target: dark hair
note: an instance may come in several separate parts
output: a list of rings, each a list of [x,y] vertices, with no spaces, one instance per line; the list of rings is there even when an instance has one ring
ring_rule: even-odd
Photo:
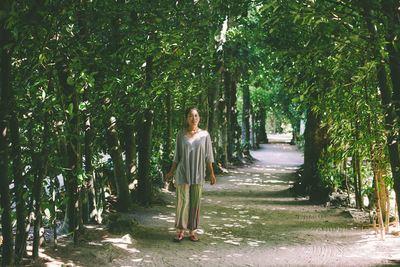
[[[200,113],[201,113],[199,109],[195,107],[190,107],[186,109],[185,112],[185,117],[186,119],[191,111],[192,110],[196,110],[200,117]]]

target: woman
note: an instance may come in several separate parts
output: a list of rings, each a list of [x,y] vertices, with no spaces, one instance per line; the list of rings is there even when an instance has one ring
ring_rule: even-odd
[[[175,226],[178,230],[178,234],[175,236],[174,241],[180,242],[184,237],[185,230],[189,228],[189,239],[192,241],[200,241],[194,231],[198,228],[200,216],[200,203],[205,174],[206,164],[209,170],[211,178],[211,185],[215,185],[216,181],[212,165],[214,161],[210,136],[208,132],[199,128],[198,126],[200,119],[200,111],[196,108],[188,108],[185,114],[186,116],[187,127],[177,132],[174,157],[172,166],[170,171],[166,176],[167,181],[172,178],[176,169],[176,188],[177,202],[175,222]]]

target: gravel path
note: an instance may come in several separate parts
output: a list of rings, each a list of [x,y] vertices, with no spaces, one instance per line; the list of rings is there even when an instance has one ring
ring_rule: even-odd
[[[112,244],[111,249],[93,250],[93,243],[88,253],[79,248],[80,255],[75,264],[82,266],[255,266],[376,266],[393,264],[400,259],[400,238],[393,236],[388,236],[386,241],[379,241],[371,228],[366,229],[354,222],[350,215],[342,208],[326,207],[310,204],[306,199],[293,197],[289,190],[292,183],[293,174],[303,161],[302,154],[293,146],[281,143],[262,145],[262,148],[251,153],[258,160],[248,167],[231,170],[228,174],[218,176],[216,186],[205,185],[202,202],[201,229],[198,230],[200,242],[192,242],[187,239],[179,243],[171,242],[176,230],[173,228],[174,214],[174,194],[164,192],[168,205],[149,208],[138,208],[134,214],[124,214],[129,218],[135,218],[141,226],[140,232],[132,240],[128,237],[106,236],[97,244]],[[92,255],[86,258],[84,253]]]

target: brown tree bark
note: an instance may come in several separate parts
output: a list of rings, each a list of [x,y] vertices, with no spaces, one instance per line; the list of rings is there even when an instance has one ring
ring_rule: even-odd
[[[233,76],[231,88],[230,99],[231,97],[231,105],[230,103],[231,108],[230,110],[232,121],[231,125],[232,127],[233,136],[234,144],[232,145],[233,155],[234,157],[238,159],[242,159],[243,157],[242,145],[241,138],[241,128],[239,124],[237,119],[238,115],[238,110],[236,105],[237,101],[236,92],[237,94],[237,83],[240,79],[241,74],[240,69],[241,68],[237,68]]]
[[[396,130],[400,124],[400,46],[400,40],[399,36],[400,32],[398,28],[400,21],[400,16],[399,3],[395,0],[389,0],[385,1],[382,1],[382,10],[385,16],[383,17],[386,21],[385,26],[387,26],[386,33],[386,51],[388,52],[389,60],[390,78],[392,86],[392,92],[390,97],[390,88],[385,88],[386,92],[389,96],[384,96],[382,93],[382,98],[389,98],[388,106],[390,102],[394,105],[393,113],[395,118],[393,122],[397,122],[397,128],[393,125],[391,126],[393,135],[387,143],[391,142],[394,144],[390,144],[392,152],[389,152],[391,159],[391,164],[396,164],[392,169],[392,173],[394,184],[393,186],[396,193],[396,200],[399,213],[400,211],[400,168],[399,147],[399,143],[400,139]]]
[[[323,185],[318,167],[318,162],[326,145],[326,141],[324,135],[324,131],[321,127],[320,120],[316,114],[312,110],[308,110],[307,115],[306,122],[306,126],[304,136],[305,141],[304,152],[304,168],[302,188],[305,192],[309,194],[311,200],[319,202],[326,201],[330,190]]]
[[[50,138],[49,123],[49,116],[46,112],[44,122],[44,130],[42,140],[42,147],[40,152],[36,156],[33,160],[34,163],[32,167],[35,169],[35,173],[33,189],[33,195],[35,203],[34,208],[35,217],[33,234],[32,257],[35,261],[39,256],[39,249],[41,241],[40,229],[42,224],[42,201],[43,181],[47,173],[48,161],[48,147],[47,143]]]
[[[226,147],[227,161],[231,162],[233,157],[234,145],[234,140],[233,121],[235,118],[231,116],[233,115],[231,111],[232,109],[232,100],[231,100],[233,96],[231,95],[232,87],[232,75],[229,71],[225,70],[224,73],[224,87],[225,91],[224,92],[226,100],[226,119]]]
[[[8,266],[13,264],[14,260],[14,254],[13,241],[12,226],[11,209],[10,192],[9,188],[10,184],[10,179],[8,175],[8,165],[9,161],[8,148],[9,144],[8,135],[9,105],[8,102],[11,97],[11,51],[5,47],[11,39],[10,36],[11,36],[10,32],[6,29],[5,20],[0,20],[0,54],[1,58],[0,75],[0,202],[3,209],[1,220],[3,241],[2,252],[2,266]],[[3,11],[3,4],[7,4],[10,5],[9,1],[4,1],[0,6]]]
[[[268,143],[268,140],[266,132],[266,110],[263,108],[261,108],[257,117],[257,128],[256,139],[257,139],[259,144],[263,144]]]
[[[137,152],[136,145],[136,133],[137,135],[135,128],[133,124],[126,124],[122,127],[124,127],[125,155],[126,174],[127,178],[128,184],[132,183],[134,181],[137,169],[137,165],[136,152]]]
[[[222,72],[224,67],[222,61],[217,61],[214,71],[213,77],[208,88],[208,95],[207,93],[209,106],[208,121],[208,130],[210,134],[213,145],[214,158],[215,160],[214,164],[216,173],[220,169],[216,166],[215,166],[218,162],[219,158],[218,143],[218,103],[218,97],[220,94],[220,80],[218,77]]]
[[[360,184],[361,168],[360,159],[358,153],[355,152],[353,155],[352,160],[353,169],[354,187],[355,191],[356,207],[357,209],[361,209],[363,205],[363,203],[361,197],[361,182]]]
[[[21,155],[21,149],[19,127],[19,123],[17,114],[15,96],[14,96],[12,100],[11,115],[10,125],[11,143],[11,153],[13,172],[15,190],[16,208],[16,216],[17,222],[15,242],[15,249],[16,263],[20,262],[24,255],[26,250],[26,218],[27,214],[25,206],[26,202],[23,197],[25,190],[24,186],[25,182],[24,176],[22,175],[23,169]]]
[[[213,144],[216,145],[221,144],[221,147],[218,149],[222,152],[219,158],[221,159],[220,163],[225,169],[228,165],[228,152],[227,148],[228,142],[228,136],[227,129],[228,125],[227,116],[227,108],[228,102],[227,97],[226,90],[220,90],[220,92],[218,104],[218,119],[219,133],[218,138],[219,136],[219,142]]]
[[[377,77],[379,86],[382,105],[385,111],[385,126],[387,133],[387,145],[388,149],[392,175],[394,184],[394,190],[396,194],[396,202],[399,213],[400,209],[400,165],[399,148],[397,135],[398,135],[395,125],[396,121],[399,122],[399,117],[394,110],[394,106],[399,105],[400,90],[396,87],[392,87],[395,92],[393,95],[389,85],[388,76],[386,70],[386,66],[382,63],[382,59],[380,54],[379,47],[372,46],[372,52],[376,61],[378,62],[376,67],[377,71]],[[362,2],[363,14],[369,31],[373,40],[376,35],[377,35],[376,30],[370,16],[371,8],[366,0]],[[393,86],[397,86],[397,77],[395,77]],[[392,57],[392,64],[396,62],[397,57]],[[389,1],[385,4],[391,5],[394,4],[392,0]],[[387,13],[392,11],[384,9]],[[399,75],[395,72],[393,72],[393,75]],[[397,19],[397,17],[392,17],[392,19]],[[392,48],[387,47],[388,51]],[[397,70],[396,68],[391,71]],[[392,23],[389,20],[388,23]],[[400,80],[398,85],[400,86]]]
[[[91,118],[87,114],[85,124],[85,137],[84,141],[85,145],[84,147],[85,159],[85,172],[88,178],[87,181],[88,209],[87,212],[83,212],[83,221],[86,222],[93,219],[98,222],[99,222],[98,218],[99,214],[98,214],[96,197],[95,180],[95,174],[92,162],[93,158],[93,144],[94,134],[93,129],[91,123]]]
[[[152,203],[153,197],[153,192],[152,183],[150,175],[151,161],[151,148],[153,116],[152,110],[147,109],[143,115],[142,123],[141,123],[138,134],[138,138],[142,141],[138,145],[138,192],[139,202],[143,205],[147,206]]]
[[[107,137],[106,137],[109,150],[113,163],[114,167],[114,176],[117,192],[117,209],[121,211],[128,211],[132,207],[132,203],[129,191],[129,186],[125,171],[124,164],[122,156],[122,151],[116,126],[115,118],[110,118],[109,124],[106,130],[107,132]]]
[[[400,116],[400,75],[398,75],[400,72],[400,40],[399,36],[400,32],[398,26],[400,23],[400,14],[399,5],[398,1],[394,0],[386,0],[381,2],[382,7],[382,11],[384,15],[382,16],[384,25],[387,27],[385,36],[386,40],[386,46],[385,48],[388,53],[389,59],[390,79],[391,77],[392,88],[393,92],[392,97],[393,103],[395,106],[395,112],[399,120]]]
[[[242,128],[243,130],[242,137],[244,145],[244,149],[243,151],[245,155],[249,157],[250,155],[250,141],[251,143],[250,137],[251,139],[250,132],[250,111],[251,107],[250,100],[250,91],[248,82],[249,76],[249,75],[246,70],[245,75],[243,75],[243,83],[242,87],[243,97],[242,120]]]
[[[80,189],[78,192],[78,175],[82,170],[81,144],[80,137],[81,133],[79,103],[79,96],[75,87],[68,84],[67,79],[69,75],[68,67],[65,61],[61,61],[56,63],[58,78],[61,89],[60,96],[61,102],[65,105],[62,109],[66,110],[67,105],[72,104],[72,114],[65,114],[67,127],[66,136],[64,140],[64,152],[67,158],[65,162],[67,171],[66,174],[65,184],[68,198],[64,224],[63,228],[68,232],[74,232],[74,243],[77,244],[80,229],[79,228],[82,223],[82,204],[80,201]]]

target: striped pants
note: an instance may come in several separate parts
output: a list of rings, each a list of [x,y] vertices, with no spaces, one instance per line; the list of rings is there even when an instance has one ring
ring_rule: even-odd
[[[202,184],[191,184],[193,185],[185,184],[178,184],[176,193],[177,199],[176,213],[175,222],[175,228],[184,230],[186,229],[193,230],[197,229],[199,224],[200,218],[200,203],[202,192]]]

